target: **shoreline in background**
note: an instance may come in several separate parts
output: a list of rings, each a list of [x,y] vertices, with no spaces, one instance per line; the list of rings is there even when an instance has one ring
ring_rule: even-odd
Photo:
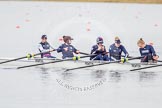
[[[105,2],[120,3],[140,3],[155,4],[162,4],[162,0],[10,0],[13,1],[42,1],[46,2],[44,1],[55,2]],[[4,1],[6,0],[1,0]]]

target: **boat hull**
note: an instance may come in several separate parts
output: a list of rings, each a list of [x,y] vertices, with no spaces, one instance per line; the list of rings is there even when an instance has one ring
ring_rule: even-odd
[[[1,65],[0,66],[2,66],[8,68],[15,68],[28,65],[41,64],[49,62],[50,62],[58,62],[49,64],[37,66],[35,67],[51,68],[68,69],[70,69],[78,67],[88,66],[95,65],[103,63],[107,63],[108,62],[94,61],[84,61],[80,60],[76,61],[69,61],[59,62],[56,61],[58,61],[59,60],[53,59],[45,59],[40,58],[36,58],[32,59],[28,59],[20,60],[8,63]],[[107,64],[98,66],[94,66],[86,68],[83,69],[87,69],[90,70],[88,69],[101,70],[107,70],[111,71],[109,70],[120,71],[128,71],[132,69],[135,69],[148,66],[156,65],[157,64],[152,64],[142,63],[144,64],[138,63],[110,63],[112,64]],[[152,72],[157,71],[161,71],[160,68],[150,68],[152,69],[147,69],[147,71],[151,71]],[[7,60],[10,60],[8,59],[0,59],[0,62]]]

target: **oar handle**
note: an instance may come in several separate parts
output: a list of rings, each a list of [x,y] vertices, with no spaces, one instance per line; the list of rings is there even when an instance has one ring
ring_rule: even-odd
[[[56,49],[52,49],[54,50],[50,50],[45,52],[36,53],[38,54],[32,54],[35,56],[42,54],[51,52],[56,51]]]
[[[162,60],[157,60],[158,62],[162,62]]]
[[[80,52],[80,54],[85,55],[90,55],[90,54],[82,52]]]
[[[81,54],[86,55],[90,55],[92,54],[81,52],[80,53]],[[103,52],[105,53],[101,53],[104,54],[108,54],[110,52]],[[96,53],[95,55],[97,55]]]

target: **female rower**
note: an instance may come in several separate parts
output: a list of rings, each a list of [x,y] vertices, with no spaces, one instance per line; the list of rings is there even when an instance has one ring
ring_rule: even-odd
[[[59,47],[57,50],[58,53],[62,52],[63,57],[62,55],[62,57],[63,59],[70,58],[74,57],[74,53],[77,54],[81,53],[78,51],[80,50],[77,50],[72,44],[71,46],[71,41],[74,39],[69,36],[63,36],[63,38],[64,44],[63,44],[60,46]]]
[[[146,62],[157,61],[159,57],[156,53],[152,45],[148,45],[144,43],[146,42],[141,38],[142,39],[138,40],[137,45],[138,45],[141,56],[143,56],[143,59],[142,57],[141,62]]]
[[[103,44],[103,38],[102,37],[98,37],[96,41],[98,43],[96,45],[92,46],[91,54],[96,54],[96,56],[91,57],[90,60],[100,60],[109,61],[108,55],[105,47]]]
[[[47,57],[45,58],[55,58],[55,57],[51,55],[50,50],[50,49],[54,50],[54,49],[47,41],[47,36],[46,35],[42,35],[41,39],[41,43],[40,41],[38,48],[41,53],[42,51],[41,58]],[[48,53],[44,53],[45,52],[46,52]],[[48,52],[48,51],[49,51],[50,52]]]
[[[110,46],[109,50],[110,58],[112,61],[121,60],[122,54],[122,52],[125,54],[124,57],[127,58],[129,54],[128,53],[124,46],[120,44],[122,43],[121,42],[119,38],[120,37],[115,37],[115,43]]]

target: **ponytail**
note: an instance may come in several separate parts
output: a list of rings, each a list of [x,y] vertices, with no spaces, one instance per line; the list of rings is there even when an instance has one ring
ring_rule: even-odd
[[[138,44],[145,44],[145,41],[141,38],[140,38],[137,43]]]

